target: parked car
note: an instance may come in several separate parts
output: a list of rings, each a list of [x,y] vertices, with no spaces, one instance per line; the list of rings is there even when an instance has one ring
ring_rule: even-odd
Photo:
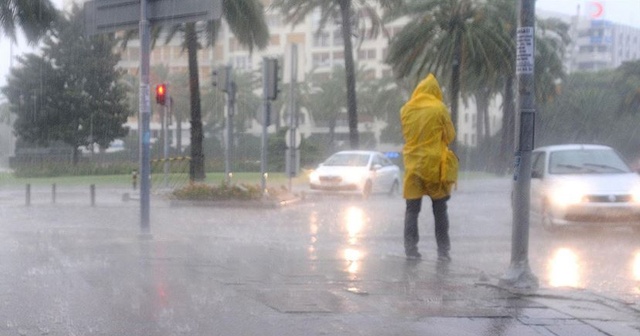
[[[398,166],[394,164],[382,153],[375,151],[341,151],[330,156],[313,171],[309,175],[309,185],[312,190],[337,191],[354,192],[359,193],[366,197],[373,193],[377,193],[384,192],[392,195],[398,192],[400,184],[400,170]]]
[[[598,145],[570,144],[544,147],[536,149],[532,152],[531,213],[540,220],[544,228],[551,231],[568,226],[607,228],[615,226],[628,226],[640,232],[640,176],[632,170],[617,152],[608,146]]]

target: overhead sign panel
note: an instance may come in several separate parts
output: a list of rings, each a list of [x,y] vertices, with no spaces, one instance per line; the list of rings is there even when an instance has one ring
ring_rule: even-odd
[[[95,0],[84,3],[86,33],[90,35],[101,33],[137,28],[140,21],[140,0]],[[216,20],[221,18],[222,12],[222,0],[148,0],[148,19],[151,24],[166,24]]]

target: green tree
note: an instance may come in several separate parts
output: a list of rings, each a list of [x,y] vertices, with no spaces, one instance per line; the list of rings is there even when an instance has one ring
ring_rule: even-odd
[[[78,163],[78,147],[97,143],[103,148],[107,148],[112,140],[125,136],[128,131],[123,125],[130,113],[126,103],[126,90],[120,80],[120,72],[114,70],[120,57],[112,52],[116,44],[115,39],[111,36],[86,37],[83,33],[83,16],[77,7],[70,18],[59,18],[54,25],[52,33],[46,36],[41,56],[36,54],[29,54],[19,59],[20,66],[11,71],[7,85],[2,89],[9,101],[11,111],[18,115],[13,129],[20,140],[47,146],[52,141],[61,141],[74,148],[73,162]]]
[[[7,36],[14,42],[17,36],[17,31],[21,29],[24,33],[28,41],[34,42],[44,35],[49,28],[53,23],[58,15],[57,11],[50,0],[4,0],[0,2],[0,28],[3,34]]]
[[[358,91],[358,104],[361,108],[362,112],[371,116],[378,120],[386,123],[386,127],[382,131],[380,141],[398,144],[403,143],[403,139],[400,125],[399,112],[406,100],[399,86],[394,82],[393,78],[384,77],[377,79],[370,79],[362,81]]]
[[[366,21],[370,23],[370,28],[367,33],[362,29],[361,33],[366,33],[372,36],[378,33],[382,23],[372,2],[384,9],[388,9],[399,6],[402,0],[379,0],[375,1],[357,0],[274,0],[272,4],[275,8],[281,9],[285,16],[287,21],[293,24],[297,24],[303,21],[312,12],[319,10],[321,18],[319,22],[318,32],[322,31],[329,22],[336,21],[341,22],[341,31],[344,50],[347,110],[350,140],[350,147],[355,149],[359,147],[357,100],[356,95],[356,71],[353,54],[353,46],[352,37],[354,32],[353,25],[359,25],[364,28]]]
[[[176,35],[183,36],[183,48],[187,51],[189,78],[191,129],[191,146],[190,179],[199,181],[204,180],[205,176],[203,146],[203,130],[197,52],[202,48],[204,40],[206,46],[210,46],[215,44],[220,27],[221,21],[210,21],[205,24],[189,23],[157,28],[153,34],[156,38],[161,35],[162,28],[166,29],[167,34],[166,42],[171,41]],[[269,36],[268,27],[265,20],[263,6],[259,0],[222,0],[222,15],[240,44],[246,46],[251,50],[255,47],[262,48],[266,47]]]
[[[625,97],[619,93],[624,90],[624,83],[619,82],[620,75],[619,71],[626,68],[620,68],[616,71],[611,70],[594,73],[574,73],[568,76],[563,82],[560,94],[554,99],[543,104],[538,117],[536,128],[538,145],[546,145],[562,143],[592,143],[609,145],[625,153],[627,157],[635,157],[639,154],[637,149],[640,144],[640,133],[637,128],[637,115],[622,113],[621,107]]]
[[[487,70],[478,71],[478,65],[493,67],[498,61],[508,59],[509,41],[501,34],[496,34],[487,4],[472,0],[412,0],[389,15],[388,20],[407,15],[411,20],[391,41],[387,62],[391,64],[398,77],[415,77],[416,83],[429,72],[434,73],[445,86],[450,103],[452,120],[455,126],[458,120],[458,103],[460,96],[461,81],[464,76],[477,76],[491,72]]]
[[[332,72],[326,76],[326,74],[310,74],[309,76],[312,80],[312,84],[308,89],[309,93],[305,101],[303,102],[310,112],[317,124],[326,124],[329,131],[329,139],[327,148],[332,152],[336,150],[335,140],[336,136],[335,131],[340,114],[345,110],[348,104],[347,98],[343,93],[345,90],[345,84],[342,78],[344,78],[345,68],[341,67],[334,67]]]
[[[616,71],[615,82],[615,86],[619,88],[619,94],[621,97],[621,104],[618,110],[636,115],[640,112],[640,61],[631,61],[629,62],[624,62]]]

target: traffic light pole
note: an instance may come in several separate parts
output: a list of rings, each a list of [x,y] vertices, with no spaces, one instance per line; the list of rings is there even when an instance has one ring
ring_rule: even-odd
[[[271,108],[271,100],[277,99],[278,91],[278,60],[265,57],[263,59],[263,105],[262,127],[261,166],[261,186],[263,195],[266,195],[267,169],[267,165],[268,137],[267,128],[270,124]]]
[[[171,99],[169,95],[167,95],[166,103],[163,107],[163,147],[164,145],[163,152],[163,159],[164,157],[163,166],[163,182],[165,188],[168,188],[169,160],[168,162],[169,156],[169,144],[168,139],[169,117],[169,112],[171,108]]]
[[[140,221],[141,235],[150,235],[150,117],[151,113],[150,90],[149,80],[150,58],[150,23],[148,19],[147,0],[140,0],[140,6],[141,6],[139,27],[140,41],[140,82],[139,105],[139,153],[140,179]]]
[[[517,129],[516,136],[514,185],[513,192],[513,220],[511,262],[509,268],[498,284],[505,287],[521,291],[535,291],[539,286],[537,277],[531,271],[528,259],[530,197],[531,165],[531,154],[534,145],[535,99],[534,65],[535,55],[535,0],[520,0],[519,24],[517,34],[516,74],[518,78],[517,96],[519,113],[516,121]]]
[[[233,118],[235,111],[236,83],[232,79],[232,69],[230,65],[224,68],[225,74],[225,80],[223,84],[225,86],[224,90],[227,94],[228,101],[227,110],[226,135],[225,138],[225,180],[229,183],[231,182],[232,174],[231,167],[233,144]]]

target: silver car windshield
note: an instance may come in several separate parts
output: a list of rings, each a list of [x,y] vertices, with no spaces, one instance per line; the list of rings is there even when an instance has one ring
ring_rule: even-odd
[[[617,155],[615,151],[604,149],[581,149],[579,150],[566,150],[553,152],[550,154],[549,169],[549,174],[600,174],[627,173],[631,172],[626,163]]]
[[[367,166],[369,159],[369,154],[348,154],[336,154],[328,158],[324,163],[325,166]]]

